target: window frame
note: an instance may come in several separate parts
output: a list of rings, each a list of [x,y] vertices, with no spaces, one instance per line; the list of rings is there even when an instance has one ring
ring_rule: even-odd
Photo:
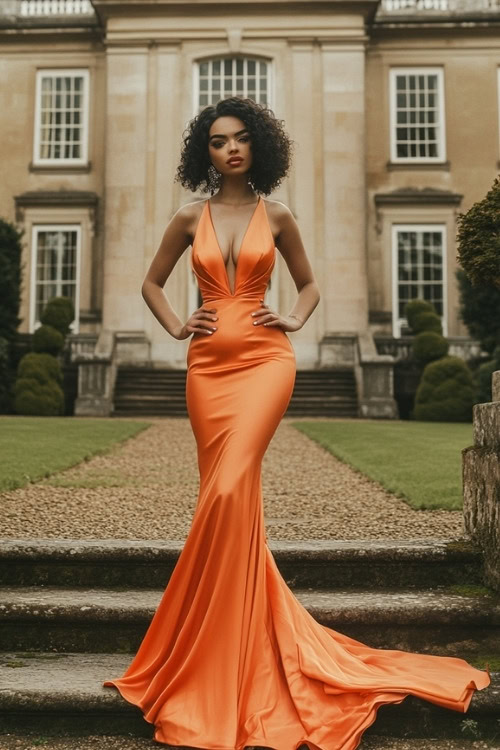
[[[210,62],[215,60],[240,59],[245,59],[254,60],[259,63],[264,62],[267,67],[267,106],[273,109],[274,95],[274,78],[273,61],[263,55],[248,53],[229,53],[227,54],[215,54],[198,58],[193,61],[193,100],[192,105],[193,115],[196,116],[202,106],[209,106],[199,104],[200,90],[200,64],[204,62]],[[223,96],[220,98],[227,98]]]
[[[76,260],[75,265],[76,269],[74,306],[75,310],[75,318],[71,325],[71,333],[79,333],[79,327],[80,296],[81,278],[81,259],[82,237],[82,228],[81,224],[73,223],[53,223],[49,224],[37,223],[33,223],[32,227],[31,250],[31,268],[30,291],[29,318],[29,332],[32,333],[41,325],[39,321],[36,321],[36,308],[38,236],[42,232],[51,232],[76,231]],[[62,279],[55,281],[62,283]]]
[[[389,68],[389,107],[390,111],[389,115],[390,123],[389,131],[390,135],[390,159],[392,163],[404,164],[423,163],[442,163],[446,161],[446,128],[444,82],[444,67],[428,66],[399,66]],[[402,157],[397,155],[397,77],[403,75],[419,75],[434,74],[438,77],[436,89],[438,100],[438,121],[435,125],[437,132],[437,140],[438,152],[437,156],[410,156]],[[419,128],[418,124],[414,126]]]
[[[442,299],[443,313],[440,317],[444,336],[448,335],[448,312],[447,263],[447,227],[445,223],[412,223],[394,222],[391,226],[392,284],[392,334],[394,338],[400,338],[402,325],[408,320],[399,317],[399,309],[398,248],[398,232],[440,232],[442,238],[441,242],[442,260]],[[416,282],[421,285],[427,282]],[[434,281],[429,284],[435,285]],[[421,296],[416,299],[423,299]]]
[[[88,165],[89,117],[89,102],[90,72],[88,68],[46,68],[36,70],[35,116],[34,123],[33,154],[33,166],[76,166]],[[81,149],[82,156],[78,158],[44,158],[39,155],[41,142],[41,112],[42,80],[47,77],[67,77],[81,75],[83,79],[82,99],[83,97],[81,132],[82,132]]]

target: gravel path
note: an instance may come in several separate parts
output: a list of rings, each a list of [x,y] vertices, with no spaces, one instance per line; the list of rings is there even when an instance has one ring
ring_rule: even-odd
[[[77,466],[21,489],[0,493],[0,536],[19,538],[111,538],[184,540],[188,533],[197,498],[199,483],[195,441],[188,419],[164,418],[153,420],[151,427],[125,443],[115,446],[109,454],[96,457]],[[463,535],[462,511],[417,511],[334,457],[323,448],[292,427],[290,419],[284,418],[278,428],[264,458],[262,471],[265,520],[268,540],[457,538]]]

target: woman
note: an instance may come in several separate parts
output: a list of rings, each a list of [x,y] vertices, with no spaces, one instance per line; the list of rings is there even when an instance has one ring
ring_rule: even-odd
[[[192,335],[188,350],[186,396],[189,416],[197,443],[201,487],[189,535],[156,612],[135,657],[122,677],[102,683],[117,688],[125,699],[141,708],[145,719],[155,725],[154,739],[163,744],[216,750],[239,750],[253,746],[295,750],[302,744],[313,750],[354,750],[382,703],[399,703],[410,693],[458,711],[466,711],[474,690],[489,685],[489,676],[460,659],[370,648],[315,621],[293,595],[280,574],[265,540],[260,462],[292,396],[296,367],[294,352],[287,334],[302,328],[321,298],[293,216],[282,203],[262,199],[277,187],[289,169],[291,142],[272,112],[249,100],[230,98],[206,109],[189,124],[177,177],[186,188],[216,193],[213,198],[183,206],[170,221],[143,285],[143,295],[152,312],[170,334],[180,340]],[[178,259],[190,244],[193,265],[204,303],[182,324],[162,290]],[[296,302],[288,316],[270,309],[263,299],[275,261],[275,246],[282,253],[299,292]]]

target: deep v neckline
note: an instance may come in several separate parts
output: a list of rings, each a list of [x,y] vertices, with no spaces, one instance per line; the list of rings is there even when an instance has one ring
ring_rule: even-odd
[[[248,233],[259,208],[262,198],[263,197],[259,196],[256,206],[253,212],[246,229],[240,246],[237,261],[235,265],[234,290],[231,291],[227,269],[217,235],[212,215],[210,203],[210,199],[207,199],[208,212],[210,223],[217,246],[218,252],[224,273],[227,288],[231,296],[234,297],[236,293],[239,267],[242,253]]]

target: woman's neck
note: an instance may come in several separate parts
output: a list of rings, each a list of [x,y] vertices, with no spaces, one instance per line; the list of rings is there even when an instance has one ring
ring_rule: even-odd
[[[234,177],[223,176],[221,185],[213,200],[218,203],[223,203],[236,206],[248,203],[254,203],[256,195],[249,183],[246,175]]]

